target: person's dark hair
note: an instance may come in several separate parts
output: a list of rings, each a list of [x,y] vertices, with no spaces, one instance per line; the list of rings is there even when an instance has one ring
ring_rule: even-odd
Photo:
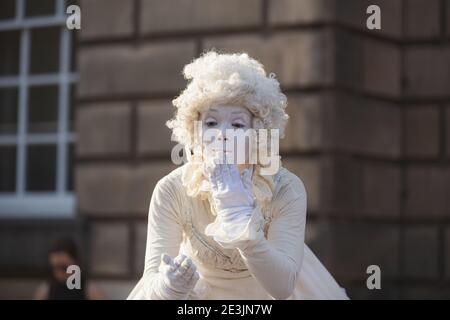
[[[62,252],[66,253],[72,257],[75,261],[78,261],[79,259],[78,249],[76,244],[72,238],[64,237],[65,238],[60,238],[55,241],[49,251],[49,254],[58,252]]]

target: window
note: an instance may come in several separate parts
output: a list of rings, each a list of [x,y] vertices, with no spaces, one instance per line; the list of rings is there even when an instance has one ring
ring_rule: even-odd
[[[74,212],[73,177],[73,146],[76,137],[73,132],[73,97],[77,79],[77,75],[74,70],[73,48],[74,32],[66,28],[66,8],[74,1],[54,0],[0,0],[0,200],[0,217],[72,216]]]

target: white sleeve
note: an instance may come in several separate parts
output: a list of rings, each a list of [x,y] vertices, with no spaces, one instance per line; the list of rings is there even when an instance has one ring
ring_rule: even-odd
[[[166,178],[162,178],[157,184],[154,189],[149,206],[148,221],[147,240],[145,258],[145,265],[143,279],[144,283],[143,287],[145,299],[164,299],[157,288],[159,281],[159,268],[161,261],[161,254],[165,253],[172,257],[178,256],[183,231],[180,216],[179,202],[177,199],[176,190],[168,182]]]
[[[268,230],[267,239],[265,238],[261,225],[261,214],[259,207],[255,209],[250,220],[244,228],[240,227],[243,232],[236,239],[228,239],[224,237],[225,243],[219,243],[225,247],[237,247],[244,261],[252,274],[274,299],[286,299],[293,293],[301,268],[304,250],[304,241],[306,218],[306,191],[299,177],[293,176],[290,182],[284,186],[277,195],[272,204],[273,217]]]

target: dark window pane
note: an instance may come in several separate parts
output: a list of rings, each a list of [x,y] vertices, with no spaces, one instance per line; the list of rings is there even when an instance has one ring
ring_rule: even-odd
[[[20,33],[19,31],[7,31],[3,32],[0,32],[0,76],[7,75],[17,75],[19,71]]]
[[[32,133],[57,132],[58,97],[58,87],[54,85],[50,85],[48,86],[33,86],[29,88],[29,97],[28,120],[28,132]]]
[[[77,85],[74,84],[70,85],[70,92],[69,99],[70,97],[69,104],[69,119],[68,128],[69,132],[73,132],[74,131],[75,111],[75,100],[76,90],[76,86]]]
[[[16,146],[0,146],[0,192],[14,192],[16,183]]]
[[[71,41],[71,59],[70,64],[71,62],[70,69],[73,72],[77,71],[76,70],[76,63],[77,65],[76,55],[78,51],[78,45],[77,38],[78,32],[69,32]]]
[[[27,152],[27,173],[26,177],[27,181],[26,191],[54,191],[56,183],[56,145],[29,145]]]
[[[15,15],[15,4],[16,0],[1,0],[0,3],[0,20],[13,19],[14,19]]]
[[[55,0],[26,0],[25,7],[25,16],[28,17],[37,16],[50,15],[54,15],[55,13]]]
[[[58,72],[59,68],[59,59],[60,37],[60,28],[56,27],[51,27],[49,28],[42,28],[32,29],[31,34],[30,70],[30,73],[34,74],[41,73],[49,73]]]
[[[79,5],[79,1],[77,0],[66,0],[66,7],[70,6],[71,5]]]
[[[76,68],[76,62],[77,44],[78,36],[79,32],[69,32],[69,34],[71,45],[70,67],[70,71],[75,72]],[[66,7],[64,8],[68,8],[71,5],[76,5],[80,6],[79,1],[75,0],[66,0]]]
[[[67,190],[69,191],[73,191],[74,189],[73,177],[74,175],[74,145],[69,143],[67,151],[68,152],[67,157]]]
[[[4,133],[12,134],[16,133],[17,127],[17,121],[18,99],[18,88],[0,88],[0,134],[6,134]]]

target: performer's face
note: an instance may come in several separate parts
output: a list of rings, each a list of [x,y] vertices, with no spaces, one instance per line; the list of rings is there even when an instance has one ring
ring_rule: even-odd
[[[252,128],[252,124],[253,116],[247,108],[234,105],[213,105],[201,114],[202,129],[203,135],[202,140],[203,158],[210,157],[222,152],[228,154],[233,151],[227,149],[231,148],[224,143],[229,139],[235,139],[228,135],[232,132],[237,133],[236,129],[243,129],[239,132],[244,132],[248,129]],[[248,164],[248,157],[249,149],[248,144],[245,144],[245,150],[242,150],[243,145],[237,150],[235,149],[236,152],[245,152],[245,163]],[[211,139],[211,134],[205,134],[208,129],[217,129],[208,131],[213,132],[214,139]],[[244,169],[247,165],[237,162],[240,169]],[[236,147],[240,147],[232,143]]]

